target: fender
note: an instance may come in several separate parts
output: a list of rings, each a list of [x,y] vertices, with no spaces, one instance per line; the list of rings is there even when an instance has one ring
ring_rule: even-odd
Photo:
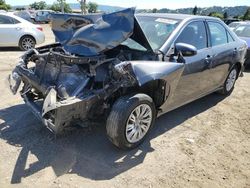
[[[128,62],[123,62],[115,66],[116,69],[122,74],[124,74],[129,72],[134,76],[136,80],[138,85],[141,86],[151,81],[156,80],[165,80],[168,85],[169,85],[170,91],[168,97],[169,98],[171,98],[175,90],[181,76],[184,70],[185,64],[183,63],[166,62],[152,61],[130,61]],[[128,65],[132,65],[130,66],[130,70],[127,70]]]
[[[178,79],[181,75],[184,69],[184,66],[186,66],[182,63],[162,62],[156,61],[133,61],[129,63],[131,63],[133,71],[140,86],[150,81],[155,80],[162,79],[167,81],[171,81],[168,79],[171,77],[175,77],[173,78]]]

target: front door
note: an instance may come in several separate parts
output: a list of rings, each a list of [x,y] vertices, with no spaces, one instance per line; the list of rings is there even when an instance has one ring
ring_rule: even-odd
[[[174,92],[174,95],[167,102],[164,106],[167,111],[182,105],[197,98],[202,95],[207,88],[211,88],[212,85],[209,73],[209,69],[211,65],[212,50],[208,46],[208,39],[205,24],[203,21],[194,21],[185,26],[185,27],[175,42],[175,43],[186,43],[192,45],[196,47],[198,51],[197,55],[189,57],[184,57],[185,61],[185,67],[184,71]]]

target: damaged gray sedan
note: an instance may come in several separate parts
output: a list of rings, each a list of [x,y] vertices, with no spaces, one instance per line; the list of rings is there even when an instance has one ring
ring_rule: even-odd
[[[21,57],[20,61],[9,77],[10,88],[15,95],[20,88],[20,93],[26,103],[38,118],[55,134],[59,134],[75,125],[84,125],[101,117],[106,120],[107,135],[114,145],[120,148],[132,148],[137,146],[142,142],[154,123],[155,118],[160,115],[211,93],[217,91],[226,95],[232,92],[236,80],[242,73],[243,62],[247,47],[245,42],[241,41],[226,25],[216,18],[185,15],[163,14],[143,14],[135,15],[132,8],[109,14],[97,15],[86,15],[52,14],[52,29],[55,35],[57,43],[30,50]]]

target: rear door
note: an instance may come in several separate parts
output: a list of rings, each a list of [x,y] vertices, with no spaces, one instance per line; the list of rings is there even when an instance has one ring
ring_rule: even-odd
[[[19,41],[20,35],[20,31],[22,30],[21,25],[19,21],[13,18],[6,15],[0,15],[0,46],[4,46],[2,47],[9,46],[17,46]]]
[[[220,87],[224,82],[227,76],[230,66],[233,62],[238,51],[236,42],[234,40],[230,34],[224,26],[220,22],[214,21],[207,21],[212,50],[212,60],[210,72],[211,72],[211,79],[214,88]]]
[[[211,89],[212,86],[209,79],[210,77],[209,73],[209,69],[212,53],[211,48],[208,48],[208,44],[207,31],[205,26],[205,22],[201,20],[202,21],[193,21],[186,26],[182,31],[175,42],[176,43],[185,43],[190,44],[196,47],[198,51],[197,50],[197,55],[190,57],[185,57],[185,68],[177,86],[169,108],[181,105],[185,103],[193,100],[197,98],[202,94],[209,88]]]

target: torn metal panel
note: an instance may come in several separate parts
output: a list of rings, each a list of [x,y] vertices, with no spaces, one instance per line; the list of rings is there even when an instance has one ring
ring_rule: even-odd
[[[83,56],[93,56],[97,55],[106,50],[111,49],[117,46],[128,38],[133,34],[134,26],[134,16],[135,8],[130,8],[120,11],[109,14],[97,15],[88,15],[86,16],[74,15],[52,14],[52,29],[57,39],[62,45],[67,52]]]
[[[159,62],[160,61],[134,61],[132,62],[131,62],[134,72],[139,83],[139,85],[142,85],[152,80],[163,79],[165,80],[169,75],[173,75],[177,78],[179,78],[181,75],[184,69],[185,64],[181,63]]]
[[[120,71],[121,73],[125,74],[124,67],[128,66],[128,64],[131,64],[133,72],[137,80],[139,85],[141,86],[146,83],[153,80],[161,79],[165,80],[170,75],[174,75],[178,79],[181,75],[184,69],[185,64],[181,63],[162,62],[156,61],[130,61],[128,62],[123,62],[117,65],[116,64],[116,69]]]

